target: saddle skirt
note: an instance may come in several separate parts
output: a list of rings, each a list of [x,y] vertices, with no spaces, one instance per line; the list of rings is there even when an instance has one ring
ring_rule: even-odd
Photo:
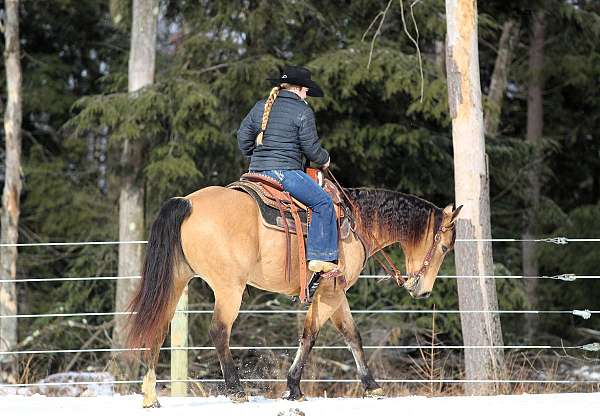
[[[249,194],[256,202],[260,212],[263,225],[269,228],[284,232],[286,227],[283,221],[287,221],[287,227],[290,233],[297,234],[295,222],[289,206],[284,206],[283,212],[285,218],[282,217],[280,208],[277,199],[286,201],[283,190],[279,183],[270,177],[256,173],[245,173],[240,180],[227,185],[228,188],[239,190]],[[323,188],[330,196],[333,201],[338,225],[338,239],[343,240],[349,236],[351,229],[351,222],[348,210],[344,204],[339,189],[328,179],[323,179]],[[295,203],[302,226],[302,233],[305,237],[311,220],[312,211],[299,201],[292,197],[292,201]]]

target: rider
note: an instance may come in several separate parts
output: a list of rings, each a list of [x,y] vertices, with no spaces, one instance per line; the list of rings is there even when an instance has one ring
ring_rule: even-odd
[[[303,156],[325,169],[331,164],[329,154],[321,145],[317,132],[314,113],[305,100],[306,96],[323,97],[323,91],[311,78],[310,70],[302,67],[286,66],[279,78],[267,79],[276,85],[271,91],[267,99],[258,101],[243,120],[237,133],[238,144],[243,155],[251,157],[250,172],[259,172],[276,180],[295,198],[312,209],[312,220],[308,230],[307,241],[307,257],[309,270],[316,272],[329,272],[335,270],[338,257],[338,240],[336,219],[332,201],[328,194],[312,179],[303,171]]]

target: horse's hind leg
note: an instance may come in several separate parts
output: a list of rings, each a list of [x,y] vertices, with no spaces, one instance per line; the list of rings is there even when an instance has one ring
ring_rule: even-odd
[[[238,285],[230,287],[214,288],[215,300],[215,305],[213,317],[209,331],[217,352],[225,382],[227,394],[233,401],[240,402],[247,401],[246,395],[241,385],[229,346],[229,342],[232,326],[239,313],[244,287]]]
[[[146,374],[143,379],[143,383],[141,389],[144,396],[143,401],[143,408],[157,408],[162,406],[159,403],[156,391],[156,377],[155,370],[160,350],[160,343],[159,345],[154,346],[149,354],[148,363],[148,369]]]
[[[358,374],[365,389],[365,396],[370,397],[383,397],[383,390],[373,377],[368,367],[360,335],[351,314],[347,299],[344,297],[339,307],[330,318],[332,322],[342,335],[346,343],[351,350],[357,366]]]
[[[161,407],[156,391],[156,376],[155,369],[158,361],[160,350],[169,329],[164,327],[164,332],[160,338],[159,342],[152,346],[151,350],[146,357],[148,368],[147,372],[143,379],[143,383],[141,389],[144,396],[143,403],[143,408],[156,408]],[[175,312],[177,304],[185,287],[193,276],[191,269],[186,265],[179,265],[175,275],[173,298],[172,303],[168,306],[166,314],[170,323]]]

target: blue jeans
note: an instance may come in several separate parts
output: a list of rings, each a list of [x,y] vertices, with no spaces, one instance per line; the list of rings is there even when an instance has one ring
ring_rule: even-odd
[[[307,260],[313,260],[334,261],[338,259],[338,237],[336,217],[332,200],[326,192],[302,170],[270,170],[260,172],[273,178],[282,184],[283,188],[295,198],[312,209],[312,220],[308,229],[307,244]]]

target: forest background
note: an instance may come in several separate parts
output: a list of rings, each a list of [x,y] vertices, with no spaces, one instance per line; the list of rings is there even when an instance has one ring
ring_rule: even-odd
[[[130,42],[131,2],[126,0],[25,0],[20,6],[21,60],[23,75],[23,186],[18,242],[118,240],[119,177],[131,166],[121,163],[121,147],[127,139],[141,144],[143,165],[135,180],[144,185],[145,235],[164,199],[184,195],[202,187],[231,183],[248,167],[237,148],[235,133],[243,117],[257,100],[267,95],[270,87],[265,78],[277,75],[283,64],[307,65],[326,93],[323,99],[311,99],[323,145],[331,152],[333,170],[345,186],[383,187],[417,195],[442,207],[454,201],[452,143],[444,60],[445,19],[443,1],[218,1],[160,0],[155,82],[132,97],[127,94],[127,66]],[[497,115],[499,124],[485,135],[491,182],[491,218],[493,238],[518,238],[528,232],[537,238],[553,236],[596,237],[600,235],[600,1],[584,0],[506,1],[479,2],[479,60],[486,118]],[[496,281],[500,309],[600,310],[600,281],[591,279],[563,280],[540,279],[533,291],[519,279],[500,279]],[[20,248],[17,269],[19,277],[117,276],[118,250],[112,246]],[[496,275],[524,275],[524,262],[534,263],[537,276],[598,274],[599,244],[541,245],[525,260],[520,243],[494,243],[494,266]],[[115,311],[115,281],[24,283],[18,285],[19,314],[71,311]],[[457,314],[418,315],[394,316],[365,315],[357,318],[366,345],[429,343],[461,345],[460,321]],[[542,315],[535,317],[508,314],[501,317],[505,344],[579,345],[599,339],[596,316],[586,321],[569,315]],[[40,349],[111,346],[111,329],[108,316],[76,321],[50,318],[19,320],[20,347],[33,343]],[[430,300],[416,301],[392,284],[363,279],[347,293],[354,309],[458,309],[455,279],[439,279]],[[293,317],[242,316],[234,327],[232,345],[296,345],[298,325]],[[419,351],[372,352],[370,359],[377,375],[403,378],[403,371],[460,374],[460,350],[436,355],[432,367],[423,368]],[[111,356],[98,353],[79,356],[46,356],[20,362],[28,381],[59,371],[109,368]],[[242,377],[281,377],[295,351],[284,352],[242,351],[234,353],[248,365],[241,369]],[[353,374],[349,352],[317,351],[309,375]],[[194,377],[221,377],[215,353],[190,353],[190,369]],[[520,351],[516,363],[536,369],[570,361],[569,357]],[[288,298],[250,289],[243,309],[291,305]],[[543,65],[532,69],[530,60],[536,16],[544,16]],[[207,332],[210,317],[195,315],[190,318],[190,345],[211,345]],[[212,305],[211,290],[198,278],[190,285],[190,308],[209,309]],[[491,92],[498,59],[502,52],[509,52],[503,68],[508,77],[498,100]],[[542,85],[542,114],[527,107],[532,84]],[[331,328],[320,335],[320,344],[340,342]],[[0,72],[1,105],[6,101],[4,66]],[[456,275],[450,256],[439,274]],[[539,183],[539,197],[532,201],[532,183]],[[374,264],[368,264],[367,273],[381,273]],[[580,356],[569,363],[582,365]],[[3,153],[0,180],[4,181]]]

